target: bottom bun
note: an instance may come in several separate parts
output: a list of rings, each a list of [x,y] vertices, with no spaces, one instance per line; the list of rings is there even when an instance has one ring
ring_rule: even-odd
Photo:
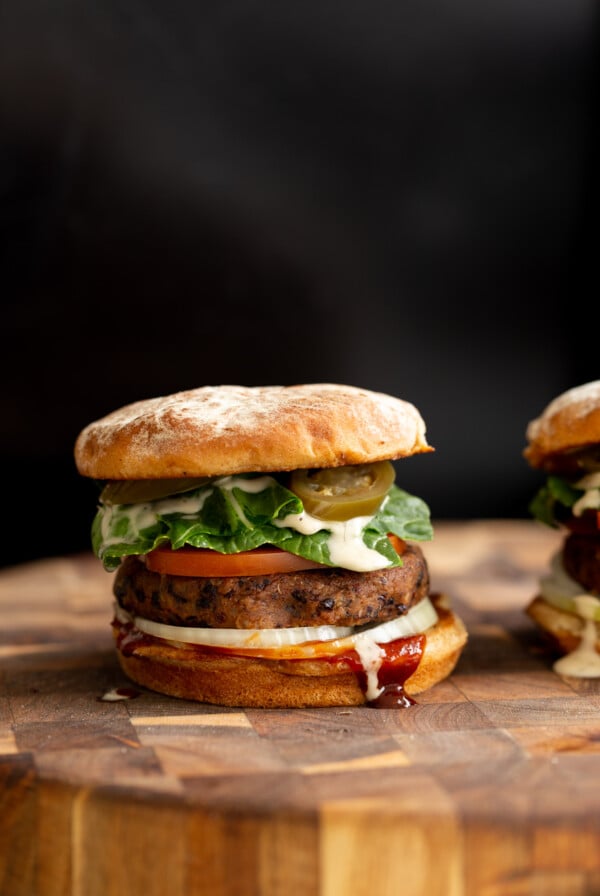
[[[565,654],[570,653],[578,647],[580,643],[585,623],[579,616],[556,607],[540,596],[536,596],[526,608],[526,613],[546,635],[551,644],[558,653]],[[600,654],[600,627],[597,623],[598,637],[596,643],[596,649]]]
[[[349,670],[345,663],[332,661],[258,659],[214,653],[204,653],[157,640],[141,637],[138,644],[125,652],[119,648],[120,625],[116,621],[113,625],[120,665],[127,676],[139,685],[170,696],[223,706],[274,708],[345,706],[366,704],[366,699],[359,675]],[[450,675],[456,665],[467,639],[467,633],[463,623],[450,609],[444,596],[432,595],[432,600],[439,615],[439,621],[427,631],[424,651],[417,669],[405,682],[404,689],[409,696],[427,690]]]

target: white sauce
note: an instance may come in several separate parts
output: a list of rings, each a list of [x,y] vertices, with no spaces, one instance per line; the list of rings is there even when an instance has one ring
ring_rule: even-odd
[[[564,568],[562,561],[562,550],[557,550],[550,560],[550,574],[541,578],[539,582],[540,594],[550,603],[558,608],[571,612],[577,612],[572,599],[581,593],[581,587],[575,580],[570,577]]]
[[[153,525],[156,521],[157,515],[164,515],[174,513],[180,513],[191,518],[201,510],[212,490],[208,489],[195,494],[185,494],[169,497],[151,502],[129,505],[102,505],[101,529],[103,548],[119,543],[132,543],[136,541],[140,531]],[[113,520],[119,516],[126,517],[128,521],[128,530],[130,538],[109,535]]]
[[[574,484],[576,488],[584,490],[584,493],[573,506],[572,511],[574,516],[580,516],[588,509],[600,509],[600,471],[588,474]]]
[[[367,682],[366,697],[367,701],[372,701],[379,697],[383,691],[383,687],[379,688],[378,673],[385,655],[384,651],[375,641],[373,635],[365,632],[355,638],[354,647],[359,657],[361,663],[366,674]]]
[[[582,618],[584,624],[580,643],[574,650],[557,661],[553,667],[557,673],[574,677],[591,678],[600,678],[600,656],[596,649],[598,635],[595,617],[600,604],[598,598],[588,594],[582,594],[573,598],[578,615]]]
[[[368,547],[362,539],[362,532],[373,517],[371,516],[353,518],[347,521],[327,521],[314,517],[304,511],[299,514],[290,514],[279,520],[274,521],[277,526],[283,528],[291,528],[303,535],[312,535],[319,531],[325,530],[331,532],[327,543],[332,565],[355,571],[366,572],[384,568],[390,565],[380,553]]]
[[[257,494],[274,484],[275,480],[271,477],[267,475],[248,479],[240,476],[228,476],[215,480],[215,485],[228,490],[235,488],[250,494]]]
[[[581,586],[570,577],[562,565],[562,555],[559,550],[552,557],[550,575],[540,580],[540,594],[551,604],[561,610],[572,613],[583,621],[583,626],[580,643],[573,651],[557,660],[553,667],[557,673],[574,677],[589,678],[600,677],[600,656],[597,652],[598,629],[596,620],[600,620],[600,599],[593,595],[581,592]]]

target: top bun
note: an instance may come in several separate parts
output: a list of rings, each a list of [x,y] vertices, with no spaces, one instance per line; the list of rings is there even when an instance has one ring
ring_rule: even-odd
[[[600,379],[571,389],[561,394],[549,404],[538,418],[531,421],[528,425],[526,433],[529,444],[522,453],[532,466],[550,471],[560,469],[568,463],[568,454],[600,443]]]
[[[310,384],[291,386],[242,387],[234,385],[208,386],[130,404],[88,425],[79,435],[75,447],[76,468],[82,475],[103,480],[129,480],[210,476],[254,472],[272,472],[337,466],[392,459],[433,450],[426,442],[424,421],[412,404],[391,396],[350,386],[331,384]]]

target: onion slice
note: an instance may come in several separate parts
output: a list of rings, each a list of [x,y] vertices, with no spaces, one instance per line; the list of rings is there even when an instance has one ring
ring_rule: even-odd
[[[151,636],[174,642],[224,648],[253,650],[304,646],[306,655],[316,655],[318,644],[327,644],[333,653],[351,649],[366,636],[377,643],[384,644],[402,638],[423,633],[438,621],[438,615],[429,598],[424,598],[405,614],[378,625],[357,627],[342,627],[327,625],[312,627],[308,626],[272,629],[223,629],[176,626],[159,623],[137,616],[132,616],[117,605],[114,612],[121,623],[133,623],[138,630]]]

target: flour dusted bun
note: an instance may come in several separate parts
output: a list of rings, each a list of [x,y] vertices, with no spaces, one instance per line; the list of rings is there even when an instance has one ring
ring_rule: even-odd
[[[600,442],[600,379],[579,386],[562,393],[549,404],[538,418],[531,421],[527,428],[528,445],[523,453],[532,466],[550,471],[562,468],[565,455],[596,445]]]
[[[170,696],[219,705],[272,708],[319,707],[362,705],[367,701],[359,677],[342,662],[317,662],[310,660],[270,660],[201,652],[187,646],[151,638],[143,639],[137,643],[133,652],[119,650],[120,625],[116,620],[113,624],[117,644],[118,658],[124,673],[139,685]],[[467,634],[461,619],[452,613],[444,597],[431,595],[439,617],[438,622],[427,631],[425,647],[419,666],[403,687],[406,694],[415,695],[429,689],[449,676],[455,667],[467,639]]]
[[[246,387],[231,385],[209,386],[130,404],[87,426],[78,437],[75,448],[75,460],[80,474],[97,479],[122,480],[192,477],[330,467],[392,459],[432,450],[426,442],[424,422],[416,408],[408,402],[387,395],[349,386],[330,384],[310,384],[291,386]]]

